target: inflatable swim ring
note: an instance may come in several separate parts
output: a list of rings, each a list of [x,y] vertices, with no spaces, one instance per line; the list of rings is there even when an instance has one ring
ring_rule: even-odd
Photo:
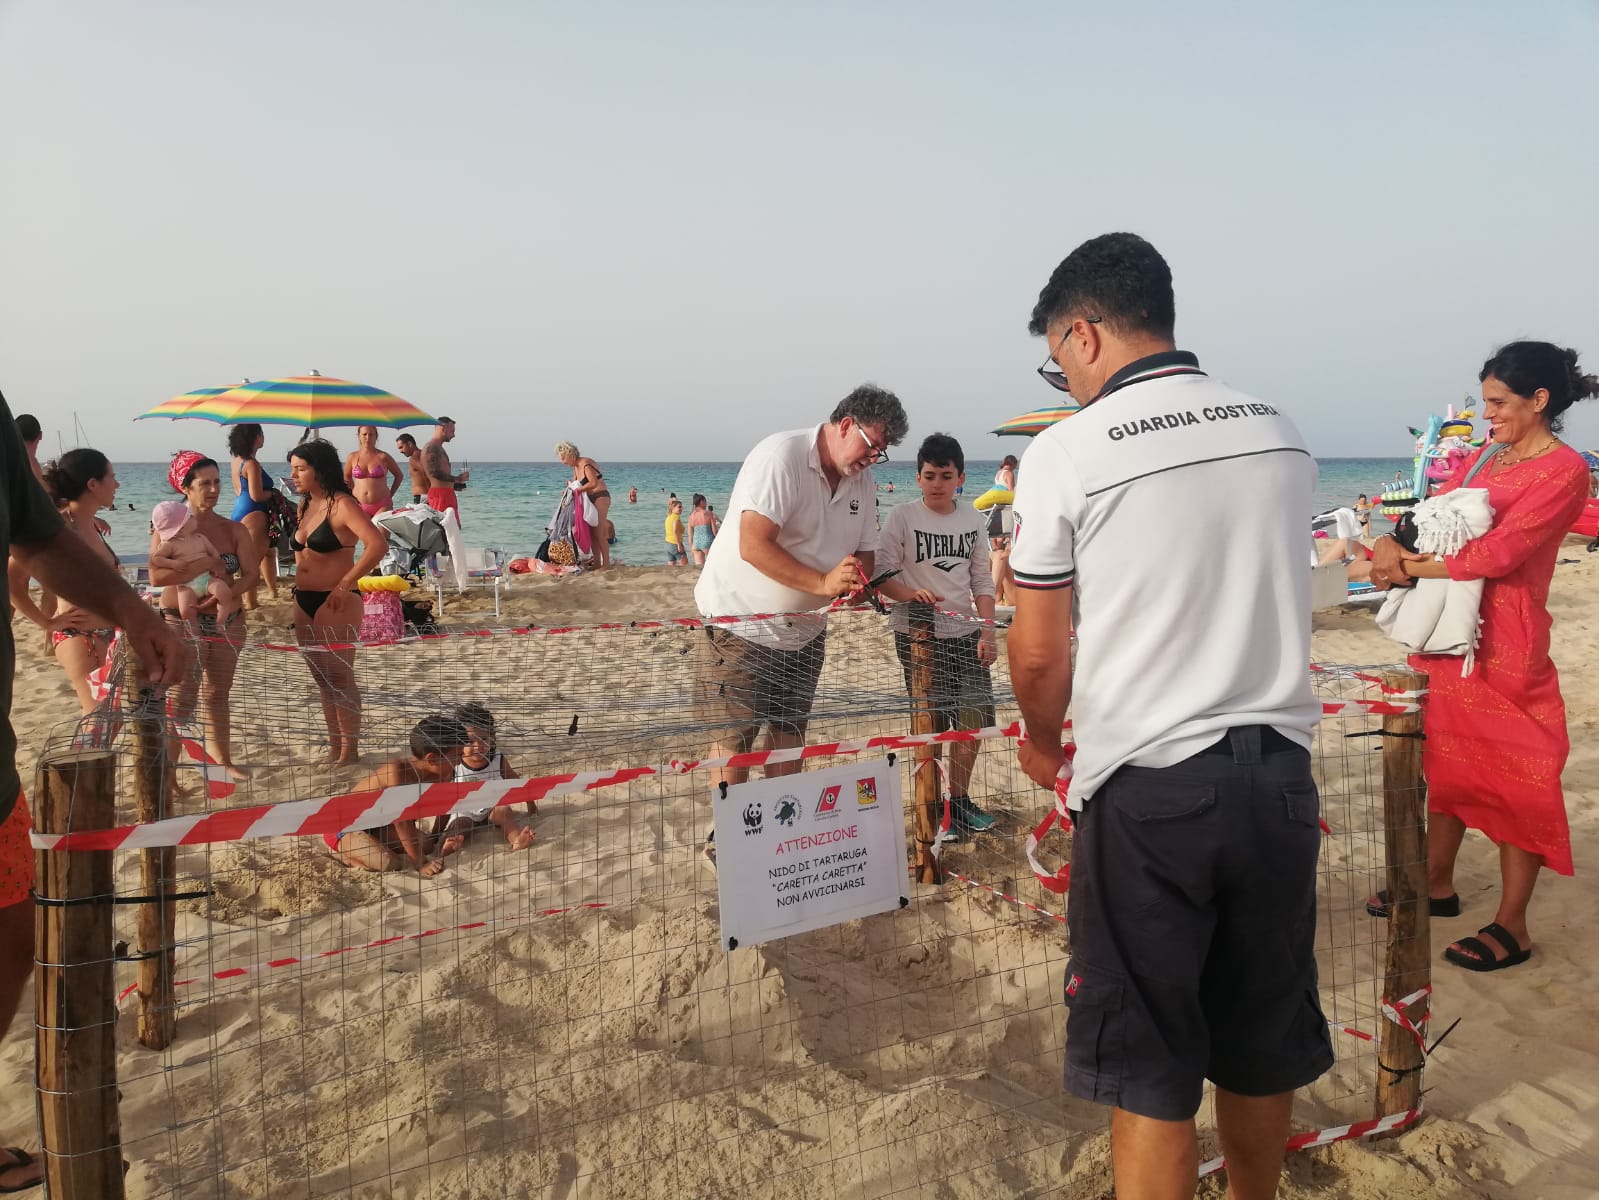
[[[993,487],[973,500],[974,507],[980,511],[986,511],[997,505],[1010,505],[1014,503],[1013,491],[1006,489]]]
[[[410,581],[402,576],[364,576],[357,580],[358,590],[363,593],[386,591],[393,592],[401,592],[409,590],[412,586]]]

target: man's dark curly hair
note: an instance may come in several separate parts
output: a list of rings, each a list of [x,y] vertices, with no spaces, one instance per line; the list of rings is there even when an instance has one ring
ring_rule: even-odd
[[[898,398],[892,393],[868,382],[858,387],[837,404],[829,419],[833,423],[837,423],[847,416],[860,425],[881,425],[888,445],[898,445],[908,433],[908,419]]]
[[[1057,266],[1033,309],[1028,329],[1034,336],[1043,336],[1051,325],[1064,318],[1097,317],[1111,331],[1120,335],[1144,333],[1170,340],[1174,331],[1175,309],[1170,268],[1158,251],[1144,239],[1132,233],[1110,233],[1083,242]]]

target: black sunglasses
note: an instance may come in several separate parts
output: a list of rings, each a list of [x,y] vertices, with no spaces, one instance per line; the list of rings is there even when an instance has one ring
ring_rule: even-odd
[[[1070,389],[1064,373],[1058,369],[1058,365],[1055,360],[1055,356],[1064,345],[1067,337],[1064,336],[1061,341],[1049,355],[1045,363],[1037,369],[1037,373],[1054,389],[1069,393]],[[1101,323],[1102,316],[1080,318],[1091,324]],[[1067,336],[1071,334],[1068,328]]]

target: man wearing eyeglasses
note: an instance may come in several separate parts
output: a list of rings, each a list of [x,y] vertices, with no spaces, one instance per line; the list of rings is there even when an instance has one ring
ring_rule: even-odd
[[[717,726],[715,755],[747,752],[763,727],[770,730],[772,748],[801,745],[825,655],[826,617],[817,610],[833,598],[854,593],[872,576],[879,537],[875,513],[876,485],[870,467],[887,459],[887,448],[903,440],[909,423],[897,396],[867,383],[840,401],[825,424],[771,435],[756,445],[739,470],[720,534],[711,545],[694,596],[705,617],[783,614],[765,619],[706,627],[696,646],[695,676],[696,706],[700,718]],[[713,782],[743,783],[748,770],[723,769]],[[768,766],[767,777],[793,773],[799,762]]]
[[[1040,295],[1028,328],[1049,344],[1044,379],[1079,400],[1082,410],[1038,435],[1023,457],[1014,507],[1015,618],[1007,640],[1013,687],[1030,736],[1018,753],[1024,771],[1051,790],[1065,767],[1060,730],[1070,703],[1077,746],[1067,798],[1076,823],[1068,915],[1066,1090],[1112,1107],[1113,1164],[1118,1196],[1193,1196],[1198,1162],[1194,1115],[1210,1078],[1233,1197],[1272,1197],[1281,1171],[1294,1090],[1322,1075],[1334,1060],[1318,997],[1314,949],[1319,806],[1308,750],[1320,710],[1309,685],[1310,577],[1302,562],[1317,468],[1296,428],[1278,409],[1214,381],[1174,340],[1175,311],[1169,267],[1151,244],[1129,233],[1090,239],[1060,263]]]

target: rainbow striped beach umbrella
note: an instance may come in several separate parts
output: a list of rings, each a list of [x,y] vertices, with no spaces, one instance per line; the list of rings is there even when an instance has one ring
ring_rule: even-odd
[[[1034,436],[1076,412],[1080,411],[1080,406],[1073,403],[1040,408],[1009,419],[991,431],[995,436]]]
[[[242,383],[225,389],[198,389],[173,398],[140,415],[139,419],[156,417],[204,419],[224,424],[249,423],[301,426],[311,428],[369,425],[393,428],[430,423],[433,418],[410,403],[382,389],[313,372],[309,375]]]
[[[163,402],[135,419],[154,417],[166,417],[174,419],[192,415],[189,410],[206,401],[230,391],[232,387],[220,387],[199,389],[179,395]],[[244,384],[250,383],[245,379]]]

